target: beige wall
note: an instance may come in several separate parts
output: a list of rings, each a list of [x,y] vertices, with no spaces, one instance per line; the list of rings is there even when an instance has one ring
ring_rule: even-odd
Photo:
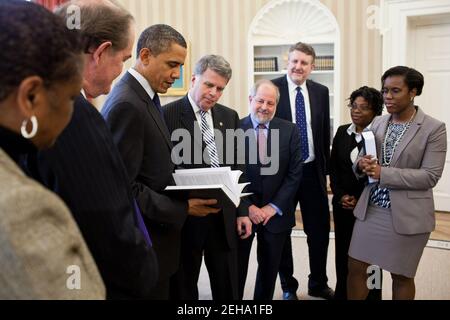
[[[233,77],[222,97],[221,103],[233,108],[239,112],[242,117],[247,111],[248,66],[247,59],[248,50],[247,43],[248,30],[254,16],[269,0],[118,0],[135,16],[139,33],[149,25],[157,23],[165,23],[172,26],[182,33],[191,44],[191,60],[192,64],[205,54],[213,53],[223,55],[231,64],[234,72]],[[362,85],[368,85],[378,88],[381,74],[381,36],[377,30],[368,30],[366,23],[367,15],[366,10],[368,6],[379,3],[379,0],[321,0],[332,12],[336,17],[341,29],[341,44],[342,52],[341,71],[341,96],[344,100],[355,89]],[[344,109],[347,102],[341,101],[341,112],[342,123],[349,122],[348,112]],[[174,99],[164,98],[163,103]]]

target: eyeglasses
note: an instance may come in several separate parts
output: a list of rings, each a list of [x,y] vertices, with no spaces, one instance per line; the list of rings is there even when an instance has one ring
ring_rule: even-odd
[[[347,107],[352,110],[357,109],[360,111],[364,112],[372,110],[370,109],[372,108],[368,105],[358,105],[355,103],[351,104],[350,103]]]
[[[255,101],[257,104],[258,105],[264,105],[264,103],[268,103],[267,104],[268,107],[272,107],[276,106],[276,103],[272,101],[268,101],[263,99],[257,98],[256,97]]]

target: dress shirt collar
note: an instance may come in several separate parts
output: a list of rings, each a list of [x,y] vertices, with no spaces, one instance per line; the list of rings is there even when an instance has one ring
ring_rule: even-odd
[[[290,78],[288,75],[286,75],[287,79],[289,92],[295,92],[296,95],[296,88],[299,87],[299,86],[294,83]],[[304,81],[302,85],[300,85],[301,90],[303,94],[304,95],[307,90],[306,81]]]
[[[153,89],[151,87],[146,78],[142,75],[136,70],[134,68],[130,68],[128,71],[139,83],[144,89],[150,98],[151,99],[153,100],[155,93]]]
[[[356,125],[353,123],[351,123],[351,124],[347,130],[347,134],[351,136],[353,134],[355,134],[355,140],[359,143],[361,140],[362,142],[362,137],[361,133],[356,132]],[[372,121],[368,126],[363,129],[363,132],[371,131]]]
[[[189,91],[188,93],[188,99],[192,107],[194,114],[200,114],[201,109],[200,108],[195,102],[191,96]],[[212,108],[205,113],[209,114],[212,118]]]
[[[253,130],[254,129],[256,130],[260,123],[254,118],[253,114],[250,114],[250,118],[252,123]],[[269,129],[270,121],[264,124],[265,128],[265,129]]]

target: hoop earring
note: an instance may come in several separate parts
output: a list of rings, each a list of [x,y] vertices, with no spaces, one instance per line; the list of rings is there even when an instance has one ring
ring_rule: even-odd
[[[32,127],[30,132],[28,133],[26,128],[27,126],[28,120],[25,120],[22,122],[21,131],[22,136],[27,139],[33,138],[36,134],[38,129],[38,123],[37,118],[33,115],[29,120],[31,121]]]

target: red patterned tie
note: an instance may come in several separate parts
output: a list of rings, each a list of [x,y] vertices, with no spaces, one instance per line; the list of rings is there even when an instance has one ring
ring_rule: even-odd
[[[267,138],[265,133],[266,127],[264,124],[259,124],[258,127],[258,151],[259,159],[260,163],[265,164],[266,164],[267,150]]]

